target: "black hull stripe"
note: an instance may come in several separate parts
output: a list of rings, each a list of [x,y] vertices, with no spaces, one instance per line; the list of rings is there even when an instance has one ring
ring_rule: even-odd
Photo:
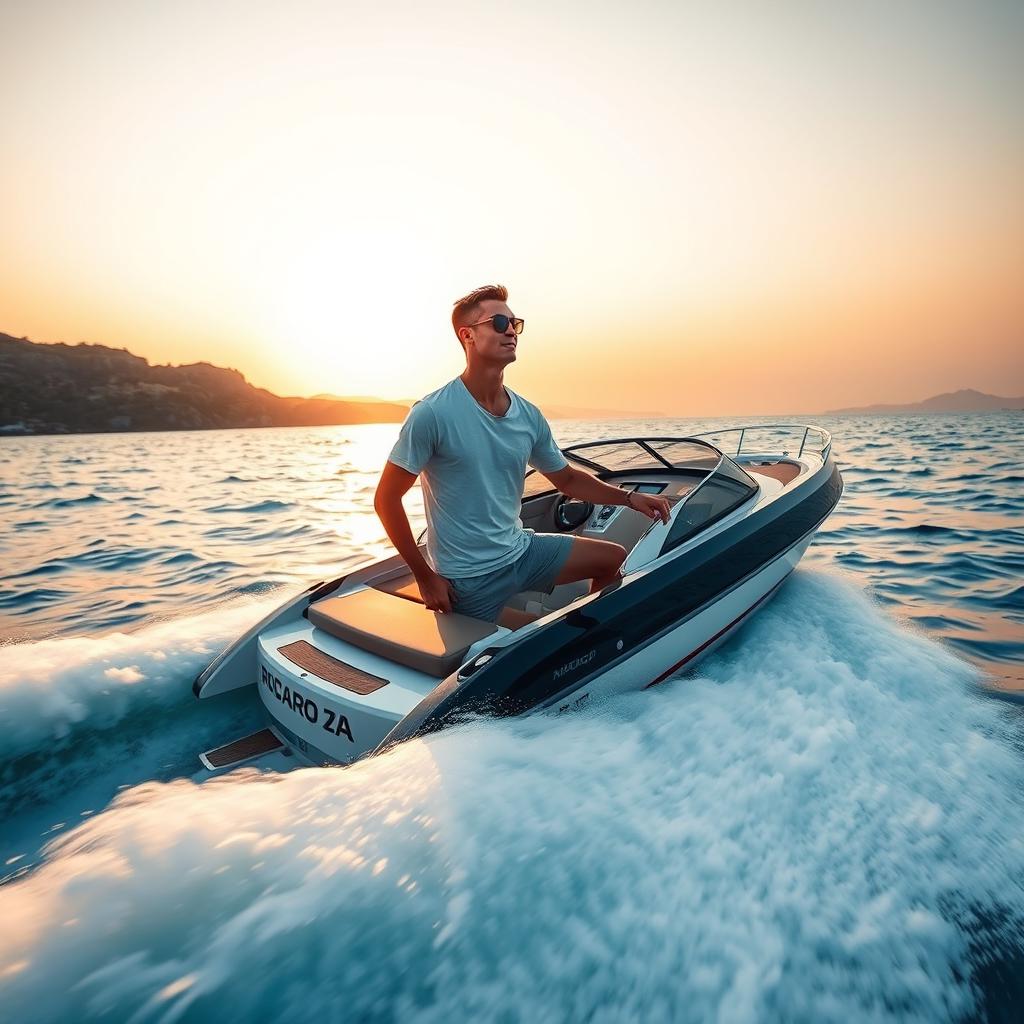
[[[639,649],[659,641],[690,619],[700,615],[719,600],[725,597],[754,578],[771,564],[805,541],[809,542],[828,514],[820,521],[783,551],[772,553],[761,562],[753,567],[745,575],[715,594],[701,606],[694,608],[671,623],[658,633],[649,636]]]
[[[648,689],[663,682],[721,638],[746,618],[777,591],[788,578],[792,570],[782,579],[736,618],[717,633],[664,672],[657,678],[643,688]]]

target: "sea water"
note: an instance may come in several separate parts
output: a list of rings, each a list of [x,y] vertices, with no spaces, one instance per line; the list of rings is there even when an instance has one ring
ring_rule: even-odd
[[[0,440],[0,777],[0,1015],[4,1021],[351,1020],[1019,1020],[1024,1002],[1024,704],[1024,547],[1020,415],[821,418],[832,433],[847,492],[785,588],[726,645],[687,676],[568,715],[472,723],[347,769],[241,770],[210,781],[195,754],[262,724],[254,692],[194,702],[190,680],[220,648],[292,591],[386,550],[371,495],[397,426],[31,438]],[[722,422],[553,423],[560,443],[610,436],[691,434]],[[406,504],[418,524],[423,510],[415,491]]]

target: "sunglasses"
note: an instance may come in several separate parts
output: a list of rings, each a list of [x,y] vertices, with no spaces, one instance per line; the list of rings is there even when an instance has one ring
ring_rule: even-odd
[[[466,326],[470,327],[477,326],[487,323],[491,323],[495,331],[503,335],[507,330],[510,323],[512,324],[516,335],[521,335],[524,328],[524,319],[511,317],[504,314],[497,314],[484,320]]]

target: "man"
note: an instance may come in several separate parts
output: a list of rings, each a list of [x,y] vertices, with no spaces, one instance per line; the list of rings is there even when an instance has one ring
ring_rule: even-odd
[[[668,520],[669,503],[662,497],[623,491],[570,466],[554,442],[547,421],[536,407],[504,386],[504,369],[516,360],[518,339],[525,323],[510,311],[506,287],[495,285],[479,288],[455,303],[451,322],[467,358],[465,372],[412,407],[381,475],[373,504],[393,545],[412,570],[426,608],[440,612],[456,612],[494,622],[511,595],[523,590],[550,591],[556,585],[591,578],[593,593],[618,580],[626,551],[620,544],[563,534],[540,534],[523,529],[519,515],[525,468],[529,464],[567,496],[596,503],[627,505],[653,519]],[[428,562],[416,545],[401,500],[420,474],[425,502]]]

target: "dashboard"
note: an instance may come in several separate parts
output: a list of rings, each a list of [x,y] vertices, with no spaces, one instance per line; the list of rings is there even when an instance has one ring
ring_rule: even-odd
[[[614,505],[596,505],[589,519],[579,532],[584,536],[593,536],[626,544],[627,548],[635,541],[638,528],[643,533],[650,521],[640,513],[626,506]],[[647,478],[641,481],[625,479],[609,479],[605,481],[627,491],[646,494],[662,494],[673,504],[696,486],[699,481],[691,477],[667,477],[653,479]]]

